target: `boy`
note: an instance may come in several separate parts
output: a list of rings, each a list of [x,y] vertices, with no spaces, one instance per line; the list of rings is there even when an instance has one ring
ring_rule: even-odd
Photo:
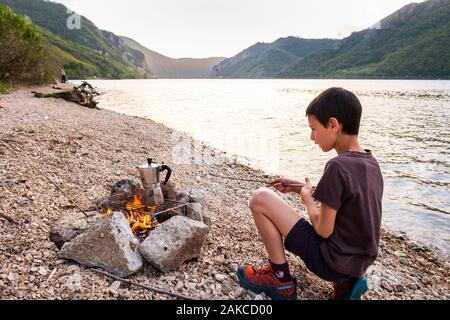
[[[281,178],[273,180],[269,186],[283,193],[294,192],[300,195],[309,216],[311,224],[305,220],[303,216],[269,188],[261,188],[252,194],[249,204],[259,234],[262,239],[269,257],[269,265],[257,269],[249,265],[240,266],[236,274],[242,286],[257,293],[264,292],[273,299],[297,300],[296,279],[291,277],[283,246],[283,237],[285,248],[301,258],[309,270],[321,278],[334,283],[334,299],[348,299],[357,300],[368,290],[367,283],[363,275],[367,269],[376,259],[379,245],[382,208],[383,181],[379,165],[369,150],[363,150],[358,141],[358,137],[362,107],[357,97],[351,92],[341,88],[330,88],[322,93],[311,102],[306,111],[311,132],[310,138],[325,152],[335,150],[338,155],[327,163],[322,178],[315,188],[306,177],[305,183],[293,180]],[[294,183],[301,186],[288,186]],[[316,206],[315,200],[319,202],[320,206]]]

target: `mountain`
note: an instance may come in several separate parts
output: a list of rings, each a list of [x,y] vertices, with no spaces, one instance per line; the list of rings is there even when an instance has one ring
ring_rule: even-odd
[[[148,49],[132,39],[125,37],[121,37],[127,47],[131,48],[144,54],[145,62],[147,66],[157,78],[208,78],[210,74],[212,67],[224,59],[223,57],[213,57],[202,59],[185,58],[175,59],[168,57]]]
[[[319,50],[300,59],[295,64],[286,67],[276,76],[280,78],[445,78],[450,79],[450,0],[431,0],[420,3],[411,3],[383,19],[371,28],[359,32],[355,32],[341,41],[337,47]]]
[[[151,73],[146,66],[143,54],[123,45],[121,38],[109,32],[98,29],[91,21],[82,16],[80,22],[81,29],[68,29],[67,24],[68,18],[72,15],[71,11],[62,4],[40,0],[0,0],[0,4],[7,5],[17,13],[28,17],[40,31],[58,64],[65,68],[69,77],[91,77],[95,76],[109,78],[119,78],[152,77]]]
[[[338,40],[324,39],[305,39],[294,37],[281,38],[272,43],[258,43],[244,50],[232,58],[226,59],[214,66],[211,75],[212,77],[223,78],[271,78],[275,76],[286,67],[291,65],[303,57],[320,49],[327,48],[332,48],[338,44]]]
[[[80,15],[80,28],[67,28],[68,19],[73,16],[73,12],[63,5],[58,3],[41,0],[0,0],[0,4],[7,5],[17,13],[28,17],[40,32],[56,64],[64,68],[69,78],[88,78],[92,77],[111,78],[192,78],[207,77],[213,65],[224,59],[222,58],[192,59],[174,59],[161,55],[138,44],[134,40],[116,35],[114,33],[97,28],[94,23]]]

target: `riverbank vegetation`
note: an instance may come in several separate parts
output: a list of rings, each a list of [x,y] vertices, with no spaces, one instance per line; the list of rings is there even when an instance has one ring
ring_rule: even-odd
[[[8,84],[22,83],[29,84],[37,84],[50,81],[55,76],[56,66],[52,65],[51,60],[43,44],[43,39],[39,33],[29,20],[16,14],[8,7],[0,5],[0,46],[1,50],[0,61],[0,92],[4,92],[8,89]]]

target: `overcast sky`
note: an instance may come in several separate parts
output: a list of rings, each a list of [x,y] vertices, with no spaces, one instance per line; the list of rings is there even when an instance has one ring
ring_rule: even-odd
[[[99,28],[132,38],[148,48],[173,58],[188,57],[233,56],[256,42],[272,42],[278,38],[292,35],[307,38],[342,38],[354,31],[365,29],[410,2],[423,2],[419,0],[249,0],[74,0],[54,0],[63,4],[88,18]]]

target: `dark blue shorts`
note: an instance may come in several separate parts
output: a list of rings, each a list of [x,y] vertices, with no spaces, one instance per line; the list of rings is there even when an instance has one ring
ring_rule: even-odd
[[[285,248],[302,259],[308,269],[323,280],[336,282],[339,281],[347,280],[352,277],[337,272],[330,268],[324,259],[319,245],[324,241],[315,231],[312,225],[303,218],[302,217],[290,231],[284,242]]]

